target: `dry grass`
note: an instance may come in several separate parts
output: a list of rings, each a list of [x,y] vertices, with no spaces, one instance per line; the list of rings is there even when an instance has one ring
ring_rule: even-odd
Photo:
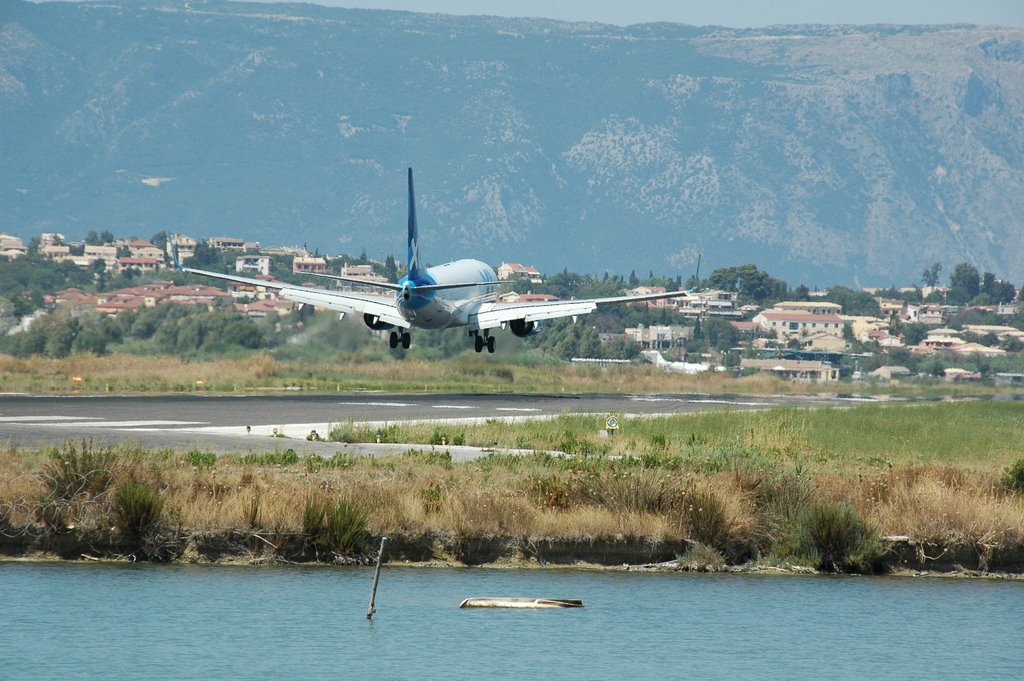
[[[202,381],[202,390],[224,392],[282,389],[298,386],[308,390],[337,391],[359,389],[378,389],[402,392],[419,391],[470,390],[533,392],[589,392],[593,391],[741,393],[748,394],[810,392],[812,387],[793,385],[765,375],[736,378],[720,374],[689,376],[667,373],[645,364],[601,368],[560,363],[540,365],[503,364],[501,360],[459,357],[443,362],[387,359],[376,361],[339,360],[330,362],[282,362],[263,352],[241,358],[190,362],[176,357],[115,354],[100,356],[81,354],[59,359],[36,357],[20,359],[0,354],[0,391],[17,391],[44,394],[60,393],[149,392],[187,392],[197,390],[197,381]],[[82,381],[71,381],[74,376],[82,377]]]
[[[996,473],[945,465],[896,467],[870,476],[804,475],[782,468],[755,470],[744,468],[715,472],[595,458],[571,460],[537,457],[452,464],[438,457],[418,455],[377,460],[357,459],[283,465],[255,465],[233,456],[221,457],[212,466],[194,465],[188,453],[117,451],[119,474],[155,486],[181,526],[191,531],[258,530],[286,533],[302,532],[303,500],[313,497],[347,499],[368,512],[371,533],[415,536],[434,532],[465,539],[495,536],[574,539],[625,538],[655,541],[690,538],[729,554],[737,546],[755,542],[765,554],[785,539],[788,526],[808,504],[848,500],[881,534],[905,534],[918,539],[1016,546],[1024,540],[1024,495],[1004,490]],[[54,455],[48,450],[0,450],[0,509],[8,527],[19,527],[38,522],[37,511],[46,491],[40,474]],[[103,514],[85,513],[71,522],[101,523]]]

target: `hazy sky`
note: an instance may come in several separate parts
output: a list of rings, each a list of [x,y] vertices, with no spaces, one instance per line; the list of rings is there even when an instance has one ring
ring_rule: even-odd
[[[590,20],[619,25],[663,21],[700,25],[713,24],[734,27],[756,27],[774,24],[817,23],[834,24],[868,24],[875,23],[920,24],[968,23],[1024,26],[1024,0],[641,0],[309,0],[321,5],[461,14],[540,17],[571,21]]]

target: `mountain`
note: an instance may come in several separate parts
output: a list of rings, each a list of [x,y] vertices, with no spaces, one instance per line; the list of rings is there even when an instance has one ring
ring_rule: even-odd
[[[0,230],[27,236],[53,230],[80,237],[90,228],[146,237],[163,229],[203,236],[230,234],[273,244],[306,244],[327,252],[404,253],[404,167],[415,167],[424,257],[435,262],[462,256],[537,264],[538,268],[691,275],[699,252],[708,268],[752,262],[791,283],[901,285],[917,282],[926,265],[964,261],[1020,283],[1024,270],[1024,29],[974,26],[787,26],[745,31],[664,23],[632,26],[324,8],[312,5],[150,0],[36,4],[7,0],[0,9]]]

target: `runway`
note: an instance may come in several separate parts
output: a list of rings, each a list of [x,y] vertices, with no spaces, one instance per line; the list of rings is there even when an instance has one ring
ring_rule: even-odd
[[[153,448],[192,449],[219,452],[259,452],[292,449],[301,454],[316,453],[327,457],[343,451],[359,454],[402,453],[410,448],[404,445],[349,445],[306,441],[306,436],[313,430],[326,437],[333,425],[350,422],[375,427],[401,422],[472,423],[494,418],[510,421],[555,417],[561,414],[594,414],[597,428],[609,414],[621,417],[698,412],[717,409],[763,409],[781,405],[812,407],[850,405],[850,400],[832,396],[754,396],[579,394],[516,395],[508,394],[392,394],[366,392],[306,395],[59,396],[0,395],[0,445],[26,447],[83,439],[99,443],[135,442]],[[473,451],[452,451],[460,458],[473,458]]]

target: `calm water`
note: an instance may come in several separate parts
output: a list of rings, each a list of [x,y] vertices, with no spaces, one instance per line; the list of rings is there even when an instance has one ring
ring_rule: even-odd
[[[0,564],[0,679],[342,678],[391,679],[507,678],[512,679],[823,679],[1024,679],[1024,582],[896,578],[850,578],[614,573],[549,570],[520,571],[390,568],[383,570],[373,623],[364,619],[373,570],[360,568],[262,568]],[[462,598],[476,595],[569,597],[584,599],[585,609],[541,611],[458,610]]]

